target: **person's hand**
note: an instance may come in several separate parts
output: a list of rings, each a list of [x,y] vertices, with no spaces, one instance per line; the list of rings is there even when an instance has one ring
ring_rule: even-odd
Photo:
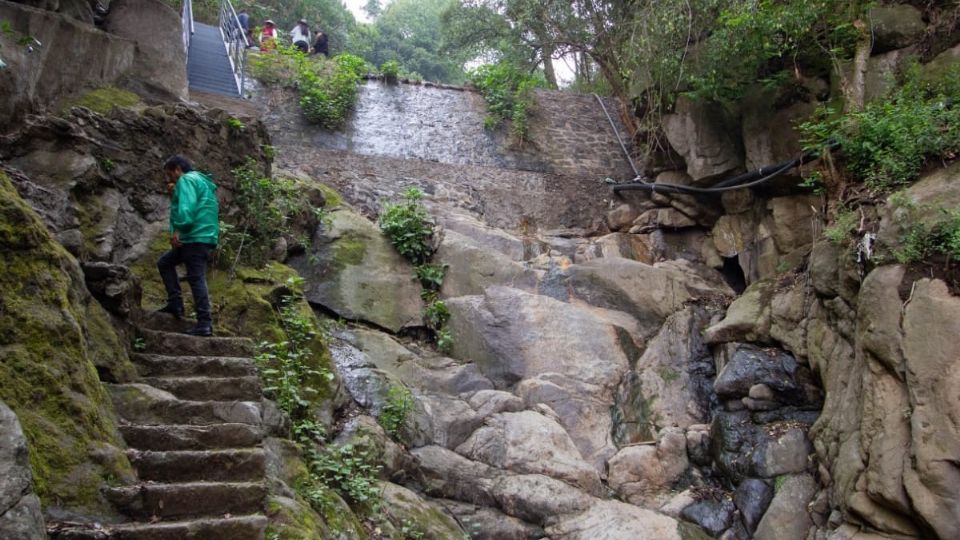
[[[178,232],[174,232],[171,237],[170,239],[170,243],[173,248],[180,248],[182,244],[179,238],[179,234]]]

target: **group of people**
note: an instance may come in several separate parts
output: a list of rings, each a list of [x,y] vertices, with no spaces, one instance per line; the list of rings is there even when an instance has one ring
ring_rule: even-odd
[[[318,26],[312,34],[306,19],[301,19],[289,33],[290,43],[304,53],[322,54],[329,57],[329,42],[328,37]],[[259,45],[260,49],[268,51],[277,48],[278,30],[274,21],[266,19],[256,41]],[[240,25],[247,36],[250,43],[254,42],[250,26],[250,18],[245,8],[237,14]]]

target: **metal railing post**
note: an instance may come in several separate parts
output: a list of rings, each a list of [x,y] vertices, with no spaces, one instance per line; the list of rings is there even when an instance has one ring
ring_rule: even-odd
[[[219,12],[219,24],[222,37],[227,48],[228,56],[234,75],[238,91],[242,98],[245,76],[246,50],[248,46],[247,36],[239,21],[237,14],[229,0],[221,0]]]
[[[185,54],[189,55],[189,49],[193,32],[194,34],[194,23],[192,7],[192,0],[183,0],[182,13],[181,12],[182,34]]]

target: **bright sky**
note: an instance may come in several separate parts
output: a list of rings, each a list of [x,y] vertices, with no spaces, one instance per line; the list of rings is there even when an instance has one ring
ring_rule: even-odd
[[[361,8],[366,4],[366,0],[343,0],[346,6],[354,15],[358,22],[370,22],[367,18],[366,14]],[[390,2],[389,1],[385,2],[381,0],[381,7],[383,7]]]

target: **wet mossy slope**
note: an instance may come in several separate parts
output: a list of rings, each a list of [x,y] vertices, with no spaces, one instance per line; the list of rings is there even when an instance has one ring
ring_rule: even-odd
[[[132,468],[121,450],[122,445],[112,405],[98,377],[96,366],[108,366],[113,374],[132,373],[133,368],[104,310],[88,293],[79,264],[60,244],[53,240],[38,216],[20,197],[7,176],[0,171],[0,248],[3,270],[0,274],[0,398],[18,415],[28,441],[36,491],[48,513],[53,507],[74,514],[108,516],[111,510],[100,494],[101,485],[121,483],[132,478]]]

